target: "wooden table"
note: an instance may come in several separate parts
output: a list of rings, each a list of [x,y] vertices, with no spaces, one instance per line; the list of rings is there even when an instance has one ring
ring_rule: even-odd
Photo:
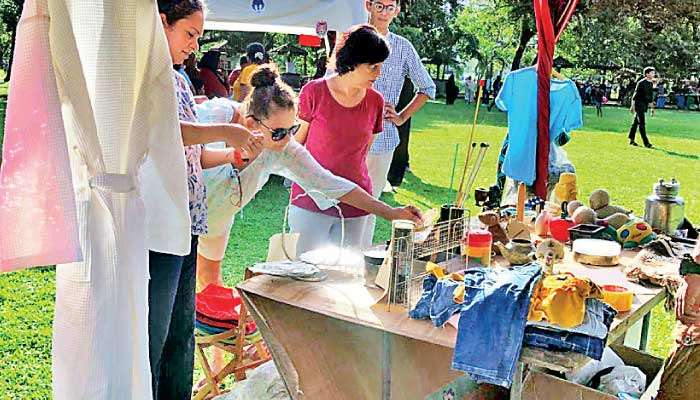
[[[376,304],[382,294],[381,290],[364,287],[364,279],[335,271],[328,271],[328,280],[312,283],[268,276],[258,276],[241,283],[238,287],[268,344],[292,397],[296,399],[422,399],[463,374],[449,369],[458,331],[452,327],[436,328],[428,321],[410,319],[405,309],[394,305],[389,311],[385,304]],[[646,288],[626,281],[622,269],[627,264],[636,253],[624,252],[620,266],[601,268],[584,266],[573,261],[569,256],[554,270],[572,272],[581,277],[588,277],[600,285],[613,284],[627,287],[636,294],[632,311],[617,316],[611,328],[608,341],[612,343],[623,337],[627,330],[641,318],[647,321],[651,310],[665,298],[663,290]],[[591,359],[583,355],[567,352],[554,352],[524,347],[510,396],[519,400],[525,364],[563,372],[578,368]]]

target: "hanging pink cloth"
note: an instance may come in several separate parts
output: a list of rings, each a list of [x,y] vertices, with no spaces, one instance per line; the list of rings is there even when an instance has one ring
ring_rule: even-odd
[[[0,273],[33,266],[49,265],[81,261],[74,192],[64,126],[49,45],[48,31],[49,19],[44,3],[27,1],[23,10],[23,16],[19,23],[6,114],[2,160],[0,166]]]
[[[570,19],[578,3],[578,0],[533,0],[536,21],[538,41],[538,52],[537,61],[538,83],[537,155],[536,160],[536,179],[534,185],[534,193],[541,198],[547,198],[547,191],[550,143],[549,136],[550,96],[550,79],[552,70],[555,45]]]

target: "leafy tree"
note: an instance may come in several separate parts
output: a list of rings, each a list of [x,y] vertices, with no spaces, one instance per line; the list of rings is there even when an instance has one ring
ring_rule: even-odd
[[[529,24],[529,18],[520,16],[513,23],[515,12],[506,5],[493,1],[483,1],[481,2],[473,2],[467,5],[458,17],[457,22],[461,30],[470,34],[474,37],[476,50],[473,55],[478,61],[477,72],[481,75],[490,75],[494,72],[490,70],[495,62],[501,62],[501,67],[505,67],[506,60],[512,60],[516,53],[520,59],[529,39],[525,40],[523,46],[520,46],[521,27],[522,23],[517,23],[524,20],[526,25]]]
[[[457,18],[464,8],[463,1],[455,0],[432,1],[428,0],[402,0],[402,9],[392,28],[395,32],[407,38],[414,45],[420,56],[439,67],[443,65],[454,65],[458,60],[457,52],[469,59],[476,53],[476,42],[472,36],[462,31],[458,23]]]
[[[557,55],[562,55],[578,66],[591,67],[617,66],[639,69],[647,65],[653,65],[665,75],[678,76],[687,76],[689,72],[700,69],[700,3],[696,0],[581,0],[572,20],[557,46]],[[507,59],[512,57],[511,69],[519,69],[523,58],[537,53],[533,41],[536,35],[532,0],[473,0],[468,2],[458,19],[462,31],[475,35],[477,41],[479,61],[489,63],[495,58]]]
[[[0,67],[7,66],[7,73],[5,77],[5,82],[9,81],[11,73],[11,68],[17,24],[23,7],[23,0],[0,0]]]
[[[463,31],[475,36],[477,44],[476,57],[479,61],[479,68],[482,74],[491,75],[494,62],[500,62],[504,69],[508,64],[511,70],[519,68],[525,55],[534,57],[536,50],[531,44],[531,40],[536,33],[532,0],[480,0],[482,1],[469,1],[457,20]]]
[[[583,3],[582,10],[574,19],[558,47],[562,54],[579,65],[588,66],[615,65],[639,70],[647,65],[654,65],[663,75],[678,76],[686,76],[690,71],[700,69],[700,4],[695,0],[645,0],[641,1],[605,0],[588,0]]]

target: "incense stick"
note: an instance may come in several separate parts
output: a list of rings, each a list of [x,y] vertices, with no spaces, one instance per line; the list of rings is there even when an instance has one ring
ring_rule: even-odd
[[[481,102],[483,86],[479,85],[479,88],[477,96],[477,100],[472,127],[470,134],[467,151],[467,154],[460,182],[456,200],[455,204],[459,204],[463,202],[463,194],[464,184],[473,147],[473,143],[480,106]]]

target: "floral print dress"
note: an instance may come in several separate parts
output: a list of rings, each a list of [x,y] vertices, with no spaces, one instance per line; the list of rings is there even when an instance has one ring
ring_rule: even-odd
[[[203,177],[203,172],[201,162],[201,158],[204,145],[193,145],[184,147],[187,164],[188,176],[189,200],[189,206],[191,221],[191,231],[192,235],[201,235],[207,233],[207,223],[206,188]],[[175,80],[176,93],[178,101],[178,108],[179,120],[187,122],[197,122],[197,116],[195,110],[195,106],[194,97],[185,79],[179,74],[174,74]]]

